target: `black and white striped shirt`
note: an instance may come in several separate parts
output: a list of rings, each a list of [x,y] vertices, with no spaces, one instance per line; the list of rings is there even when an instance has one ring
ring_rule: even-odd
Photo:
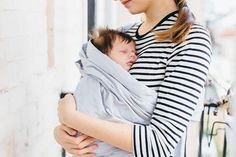
[[[209,35],[205,28],[197,24],[193,24],[186,41],[180,44],[176,44],[171,42],[159,42],[155,39],[154,32],[150,31],[143,35],[138,35],[138,29],[141,23],[137,23],[127,30],[127,33],[133,37],[136,42],[136,47],[139,57],[136,62],[131,68],[130,72],[135,78],[149,87],[157,91],[158,95],[155,109],[153,113],[151,121],[149,125],[135,124],[133,128],[133,146],[135,157],[169,157],[174,150],[183,135],[190,120],[196,108],[199,97],[204,87],[204,83],[206,79],[211,58],[211,44]],[[178,14],[176,11],[168,15],[152,29],[156,31],[165,30],[171,27],[176,21]]]

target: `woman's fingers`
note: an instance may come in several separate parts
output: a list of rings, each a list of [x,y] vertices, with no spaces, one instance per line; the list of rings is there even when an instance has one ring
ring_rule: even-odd
[[[74,148],[74,145],[68,144],[66,146],[65,144],[65,149],[68,153],[76,155],[79,157],[94,156],[96,155],[92,153],[90,152],[93,152],[97,147],[97,145],[96,144],[88,146],[88,147],[82,149]]]
[[[87,138],[79,143],[78,147],[81,149],[82,149],[92,144],[97,140],[93,138],[87,136]]]
[[[54,133],[55,139],[56,139],[58,143],[64,147],[66,145],[64,144],[70,143],[78,146],[77,141],[77,137],[69,135],[66,130],[68,128],[62,125],[60,125],[58,126],[54,129]],[[68,131],[70,131],[69,129]]]
[[[77,133],[77,131],[73,129],[66,126],[67,125],[62,124],[61,126],[63,130],[67,133],[72,136],[75,136]]]
[[[96,149],[97,149],[98,146],[96,144],[92,144],[94,145],[91,145],[82,149],[76,150],[76,153],[75,154],[79,156],[90,154],[92,153],[90,152],[92,152]]]
[[[77,143],[80,144],[81,142],[85,142],[86,144],[87,141],[91,141],[92,139],[96,140],[95,139],[91,137],[84,134],[80,134],[77,138]],[[91,143],[87,144],[86,146],[90,144]]]

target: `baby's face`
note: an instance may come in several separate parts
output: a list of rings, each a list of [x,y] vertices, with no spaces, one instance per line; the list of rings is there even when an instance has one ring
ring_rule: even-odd
[[[124,69],[128,71],[136,60],[137,59],[135,47],[135,43],[134,42],[126,43],[126,42],[119,39],[115,39],[117,40],[113,43],[113,48],[111,50],[108,54],[108,55],[112,60],[121,65]]]

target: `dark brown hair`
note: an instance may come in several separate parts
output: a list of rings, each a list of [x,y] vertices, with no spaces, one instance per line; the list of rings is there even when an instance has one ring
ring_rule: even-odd
[[[156,36],[157,40],[163,41],[164,40],[170,40],[175,43],[181,43],[186,40],[186,36],[187,36],[191,27],[194,23],[195,22],[195,18],[194,16],[188,7],[187,4],[186,0],[175,0],[178,10],[178,17],[175,24],[169,29],[164,31],[156,32]]]
[[[102,53],[107,54],[108,54],[113,47],[113,45],[116,39],[120,38],[122,42],[130,43],[131,42],[135,42],[132,38],[132,37],[127,34],[124,33],[119,31],[107,28],[100,28],[98,29],[93,29],[91,33],[90,32],[90,37],[91,41],[97,49],[99,49]]]

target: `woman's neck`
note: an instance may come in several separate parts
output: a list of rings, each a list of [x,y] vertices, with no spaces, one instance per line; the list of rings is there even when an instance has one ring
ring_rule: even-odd
[[[177,10],[177,7],[174,1],[175,0],[157,0],[152,2],[154,3],[149,7],[145,13],[145,17],[144,24],[148,26],[152,27],[162,20],[165,16],[172,12]]]

